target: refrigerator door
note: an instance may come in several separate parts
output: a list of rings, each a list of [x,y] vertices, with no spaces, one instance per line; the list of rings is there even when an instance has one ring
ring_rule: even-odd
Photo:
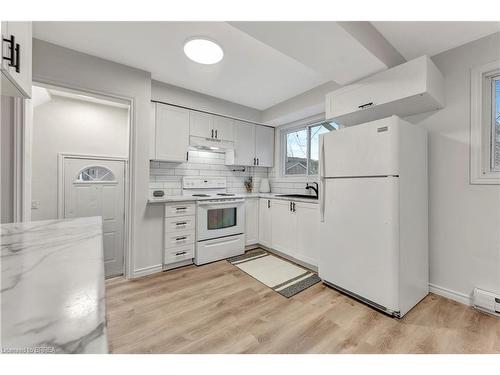
[[[325,202],[324,221],[320,223],[320,240],[319,275],[323,280],[392,311],[399,311],[398,290],[399,237],[398,226],[398,177],[374,177],[372,178],[354,178],[326,179],[325,183],[324,198]]]
[[[323,135],[323,165],[322,177],[378,176],[393,175],[399,175],[398,154],[398,145],[399,119],[396,115],[388,118],[346,128]]]

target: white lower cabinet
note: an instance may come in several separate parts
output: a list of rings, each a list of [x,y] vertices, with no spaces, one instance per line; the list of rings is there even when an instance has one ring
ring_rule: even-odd
[[[291,256],[294,256],[296,244],[295,238],[296,234],[297,220],[292,210],[293,202],[284,200],[272,200],[272,225],[271,223],[272,231],[272,248]]]
[[[272,236],[270,247],[286,255],[314,266],[318,265],[319,238],[319,208],[317,204],[311,203],[296,202],[281,200],[271,200],[272,214],[271,213],[272,220],[270,225]]]
[[[296,232],[296,245],[294,257],[309,264],[317,266],[319,257],[319,207],[317,204],[297,202],[295,207],[296,223],[297,227]]]
[[[271,247],[271,241],[272,227],[271,229],[272,221],[271,213],[272,211],[272,201],[274,200],[261,198],[259,200],[259,231],[258,236],[259,240],[258,242],[262,245],[269,247]]]
[[[178,202],[174,203],[168,203],[165,205],[164,226],[164,259],[163,261],[164,267],[178,262],[190,260],[194,258],[196,237],[195,239],[195,204],[191,202]]]
[[[246,198],[245,201],[245,246],[257,244],[259,241],[259,198]]]

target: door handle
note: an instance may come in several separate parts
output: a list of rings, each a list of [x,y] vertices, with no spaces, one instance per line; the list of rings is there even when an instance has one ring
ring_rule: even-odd
[[[187,236],[180,236],[182,237],[178,237],[177,236],[176,241],[186,240],[187,238]]]
[[[214,129],[212,129],[211,132],[211,138],[214,138]]]
[[[20,73],[20,48],[21,48],[19,44],[17,43],[16,42],[15,53],[15,62],[14,66],[17,73]]]
[[[270,208],[270,200],[268,198],[268,208]]]
[[[178,226],[185,225],[188,223],[185,221],[183,222],[177,222],[176,225]]]
[[[175,254],[176,256],[185,255],[186,253],[186,251],[182,251],[184,252],[178,252]]]
[[[257,165],[259,165],[259,158],[257,158]]]
[[[254,156],[253,161],[253,165],[256,165],[256,159]]]
[[[217,133],[218,135],[218,131],[216,128],[215,132],[215,136],[216,140],[218,137]]]
[[[10,38],[3,38],[4,43],[5,42],[10,44],[9,45],[10,56],[6,57],[7,56],[3,56],[3,50],[2,53],[2,59],[6,60],[9,62],[8,66],[13,67],[15,66],[15,36],[11,34]]]
[[[363,104],[358,106],[359,109],[363,109],[368,107],[373,106],[374,103],[372,102],[368,102],[370,103]]]
[[[292,211],[295,212],[296,212],[295,206],[295,202],[292,202]]]
[[[290,202],[290,206],[289,209],[292,213],[292,202]]]

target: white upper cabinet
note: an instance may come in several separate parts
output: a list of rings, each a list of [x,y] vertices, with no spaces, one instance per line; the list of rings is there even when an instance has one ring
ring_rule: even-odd
[[[250,166],[254,165],[255,157],[255,130],[256,126],[252,124],[239,121],[234,121],[234,163],[231,164],[246,166]]]
[[[227,141],[233,141],[234,137],[234,120],[225,117],[213,115],[213,120],[214,138]]]
[[[253,166],[272,167],[274,163],[274,129],[270,127],[257,125],[240,121],[234,121],[234,160],[226,161],[230,165]]]
[[[1,68],[2,90],[2,95],[29,98],[31,97],[32,77],[32,27],[31,22],[1,22],[2,42],[2,59]]]
[[[272,167],[274,163],[274,128],[269,127],[265,126],[255,126],[255,149],[256,165],[264,167]]]
[[[196,111],[190,111],[190,115],[189,132],[191,136],[196,136],[206,138],[214,138],[213,120],[213,116],[209,114]]]
[[[155,118],[155,145],[154,160],[177,162],[183,162],[187,160],[187,155],[189,144],[190,114],[188,110],[182,108],[156,103]]]
[[[216,115],[214,115],[197,111],[190,111],[191,116],[190,123],[190,135],[199,137],[208,138],[216,140],[233,141],[234,136],[233,123],[232,119]]]
[[[364,79],[354,84],[346,86],[326,95],[326,119],[332,120],[343,125],[353,125],[387,117],[393,115],[397,115],[402,117],[444,108],[444,82],[443,77],[433,62],[426,55],[415,59]]]

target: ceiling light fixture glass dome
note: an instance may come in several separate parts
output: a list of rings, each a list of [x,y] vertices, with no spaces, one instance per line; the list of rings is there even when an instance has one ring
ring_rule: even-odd
[[[184,52],[188,58],[198,63],[208,65],[217,63],[221,61],[224,54],[222,48],[216,43],[210,40],[200,37],[196,37],[198,38],[193,38],[187,41],[184,46]]]

